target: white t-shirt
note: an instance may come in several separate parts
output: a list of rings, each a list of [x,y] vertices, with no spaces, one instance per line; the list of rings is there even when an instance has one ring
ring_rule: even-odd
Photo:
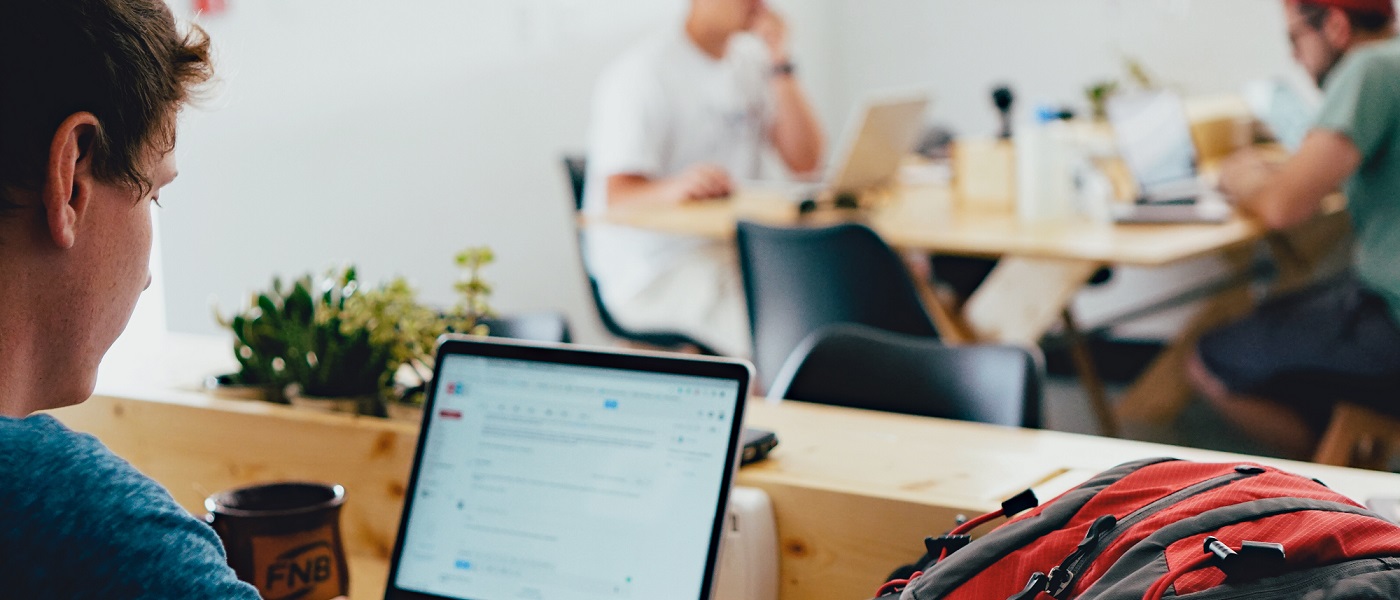
[[[758,179],[774,110],[768,83],[771,62],[761,41],[749,34],[734,35],[724,57],[718,61],[703,53],[678,26],[648,39],[625,53],[604,72],[595,91],[584,212],[596,214],[607,210],[606,181],[613,174],[634,174],[657,178],[673,176],[696,164],[709,163],[724,167],[735,181]],[[671,265],[715,242],[612,226],[591,227],[585,237],[585,256],[607,302],[622,303],[643,290]]]

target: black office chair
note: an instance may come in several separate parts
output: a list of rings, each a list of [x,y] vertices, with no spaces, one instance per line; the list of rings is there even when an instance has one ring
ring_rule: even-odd
[[[561,343],[572,343],[571,331],[566,317],[561,313],[545,312],[503,316],[480,319],[479,323],[488,327],[488,336],[522,340]]]
[[[860,325],[846,324],[827,327],[808,337],[796,349],[781,370],[770,392],[771,397],[899,413],[1030,428],[1041,428],[1042,366],[1038,357],[1022,347],[988,345],[948,346],[930,338],[893,333]]]
[[[563,157],[563,162],[570,182],[575,204],[575,212],[582,210],[585,196],[587,168],[587,159],[581,156],[571,155]]]
[[[769,390],[779,368],[802,340],[825,326],[840,323],[856,323],[900,333],[936,339],[939,335],[902,260],[866,225],[843,224],[825,228],[777,228],[741,221],[736,235],[753,337],[753,356],[760,382]]]
[[[600,291],[599,284],[588,270],[586,257],[583,266],[589,283],[591,297],[600,320],[606,330],[616,338],[666,350],[675,350],[692,349],[702,354],[717,356],[717,352],[706,345],[682,333],[670,331],[640,331],[627,328],[618,323],[608,310]],[[582,211],[586,186],[587,163],[586,158],[579,156],[564,156],[563,163],[573,191],[575,212]],[[581,231],[578,237],[581,243],[583,234]],[[580,249],[582,255],[582,243]]]

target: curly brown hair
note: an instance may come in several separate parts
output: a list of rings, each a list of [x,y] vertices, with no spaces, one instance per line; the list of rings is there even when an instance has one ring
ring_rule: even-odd
[[[145,173],[152,151],[170,151],[174,146],[176,114],[194,89],[212,76],[208,36],[196,26],[181,34],[167,5],[161,0],[0,0],[0,203],[13,208],[10,190],[38,190],[43,180],[53,135],[64,119],[78,112],[91,112],[100,124],[91,146],[94,174],[101,181],[125,185],[145,195],[153,184]]]

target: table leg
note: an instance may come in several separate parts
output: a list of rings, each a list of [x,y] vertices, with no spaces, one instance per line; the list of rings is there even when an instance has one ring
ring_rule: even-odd
[[[1033,347],[1055,323],[1061,320],[1064,311],[1074,296],[1087,282],[1100,265],[1095,262],[1017,257],[1007,257],[1002,259],[986,280],[966,303],[962,315],[977,340]]]
[[[1062,314],[1063,327],[1070,346],[1071,357],[1079,374],[1080,381],[1085,390],[1103,435],[1109,437],[1118,437],[1119,431],[1118,422],[1110,404],[1105,386],[1098,372],[1086,339],[1081,333],[1071,309],[1067,307]]]
[[[977,341],[975,335],[955,307],[957,302],[939,291],[929,278],[914,276],[912,280],[921,299],[932,319],[942,341],[951,345],[967,344]]]
[[[1071,352],[1081,384],[1084,388],[1101,430],[1107,436],[1117,436],[1118,428],[1103,386],[1084,340],[1076,327],[1070,306],[1073,297],[1101,266],[1091,262],[1008,257],[1003,259],[965,305],[962,316],[966,323],[963,329],[980,341],[997,342],[1035,348],[1046,332],[1058,321],[1065,327],[1071,346]]]
[[[1212,297],[1188,322],[1182,331],[1152,363],[1123,396],[1117,406],[1117,414],[1121,421],[1162,424],[1174,420],[1193,398],[1194,392],[1186,376],[1186,362],[1193,352],[1201,336],[1207,332],[1247,314],[1254,307],[1254,300],[1249,288],[1247,275],[1253,262],[1255,248],[1251,245],[1231,250],[1223,253],[1233,275],[1241,280],[1240,285],[1233,286]]]

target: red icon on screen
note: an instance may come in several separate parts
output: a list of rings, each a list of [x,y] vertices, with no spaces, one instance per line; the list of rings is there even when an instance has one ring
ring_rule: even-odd
[[[444,409],[439,412],[439,416],[444,419],[451,420],[459,420],[463,417],[463,413],[458,410]]]

